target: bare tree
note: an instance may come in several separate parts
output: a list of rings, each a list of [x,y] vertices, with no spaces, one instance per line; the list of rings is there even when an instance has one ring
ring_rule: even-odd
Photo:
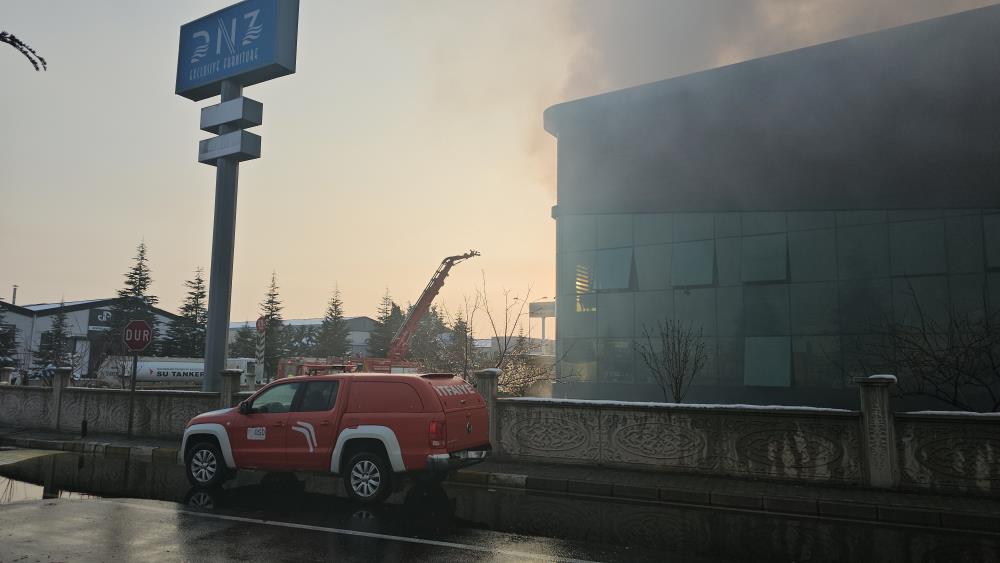
[[[958,409],[974,411],[987,409],[994,412],[1000,412],[1000,311],[990,311],[987,293],[983,291],[981,311],[959,312],[950,305],[942,316],[929,313],[910,284],[908,291],[913,306],[912,313],[901,320],[886,318],[870,323],[872,331],[883,336],[860,343],[856,367],[869,374],[888,369],[898,376],[897,395],[930,397]]]
[[[5,43],[13,47],[26,57],[33,66],[36,71],[47,70],[47,64],[45,59],[39,55],[35,50],[15,36],[5,31],[0,31],[0,43]]]
[[[652,331],[644,324],[642,329],[643,337],[636,345],[637,351],[663,393],[665,402],[671,400],[677,403],[681,403],[692,382],[706,364],[708,357],[706,353],[701,329],[695,330],[691,324],[685,325],[677,320],[669,318],[658,322],[656,328]]]
[[[485,273],[483,275],[483,285],[476,298],[477,310],[487,317],[492,342],[490,364],[502,371],[497,385],[501,394],[513,396],[523,396],[534,386],[540,383],[549,383],[569,381],[575,376],[571,373],[560,373],[556,368],[568,351],[559,358],[552,359],[537,353],[542,346],[523,336],[523,320],[526,315],[531,292],[530,285],[522,296],[506,288],[502,289],[503,305],[494,309],[489,302]]]

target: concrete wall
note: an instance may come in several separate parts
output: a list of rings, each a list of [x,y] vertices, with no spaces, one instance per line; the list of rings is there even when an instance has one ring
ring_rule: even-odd
[[[970,416],[959,413],[945,414],[913,414],[899,413],[895,417],[896,444],[900,470],[900,486],[904,488],[962,492],[1000,494],[1000,414],[992,416]]]
[[[194,391],[136,391],[133,418],[133,434],[138,436],[161,437],[176,437],[181,435],[188,421],[197,414],[217,409],[220,403],[219,393],[206,393]],[[78,388],[69,388],[64,393],[59,426],[65,430],[79,430],[83,421],[87,420],[88,432],[99,433],[127,433],[130,403],[128,390],[109,390]]]
[[[51,417],[54,410],[51,405],[53,392],[51,388],[37,387],[28,387],[4,385],[0,387],[0,425],[11,427],[48,428]]]
[[[804,410],[733,408],[713,409],[676,405],[656,405],[632,406],[595,401],[548,401],[497,399],[500,447],[503,454],[513,459],[719,474],[738,476],[861,484],[862,478],[859,417],[857,412],[823,412]]]

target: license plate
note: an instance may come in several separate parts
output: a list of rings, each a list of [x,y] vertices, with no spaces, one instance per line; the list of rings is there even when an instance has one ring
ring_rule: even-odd
[[[266,439],[266,427],[251,427],[247,429],[247,440],[256,440],[258,441]]]

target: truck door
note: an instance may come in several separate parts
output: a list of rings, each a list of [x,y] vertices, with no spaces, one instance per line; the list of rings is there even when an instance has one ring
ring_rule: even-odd
[[[254,398],[250,406],[251,410],[249,414],[234,413],[234,420],[228,431],[235,461],[238,467],[277,470],[285,469],[287,465],[285,453],[288,416],[296,395],[302,382],[292,382],[279,384],[269,388]]]
[[[339,431],[339,422],[347,400],[338,399],[341,381],[337,380],[316,380],[303,383],[305,387],[290,414],[286,446],[286,458],[290,469],[295,470],[330,471],[331,457]]]

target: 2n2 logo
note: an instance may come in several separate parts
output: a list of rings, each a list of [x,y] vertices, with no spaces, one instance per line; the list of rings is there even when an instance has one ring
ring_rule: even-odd
[[[215,54],[218,56],[222,55],[222,49],[224,44],[229,54],[235,54],[237,50],[236,42],[237,38],[237,23],[238,19],[235,15],[228,23],[221,18],[217,20],[218,25],[215,46]],[[259,38],[263,30],[263,23],[258,23],[260,8],[243,14],[243,22],[248,24],[239,44],[244,47],[249,45]],[[190,61],[192,64],[198,62],[207,55],[213,39],[208,31],[202,30],[194,33],[191,38],[204,41],[195,47]]]

